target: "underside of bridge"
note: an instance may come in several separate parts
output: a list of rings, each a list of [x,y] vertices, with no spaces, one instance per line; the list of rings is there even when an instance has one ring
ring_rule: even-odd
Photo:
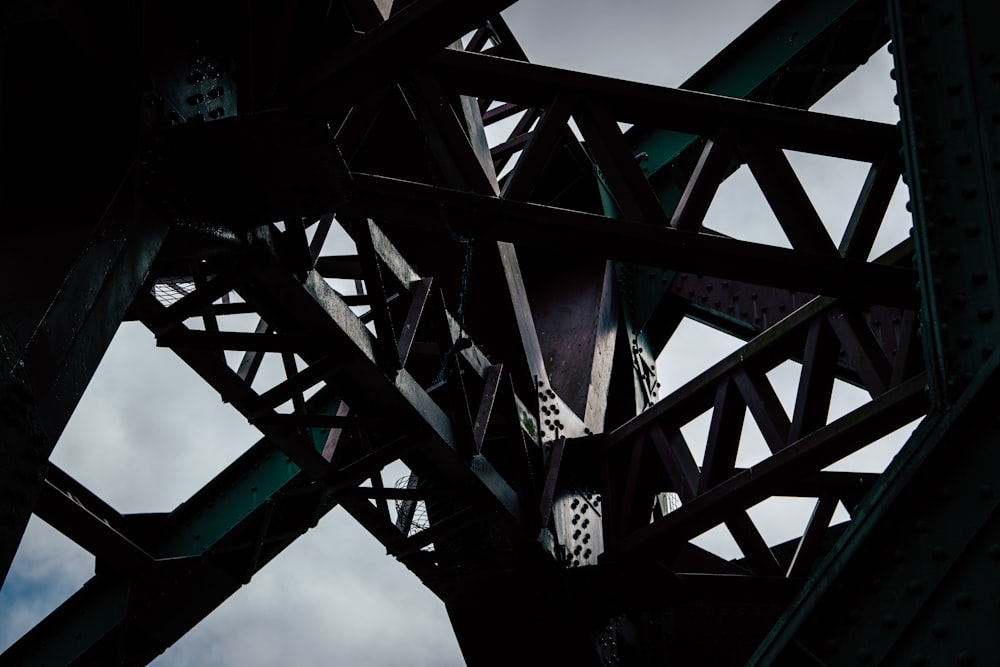
[[[532,64],[501,14],[514,0],[335,0],[320,2],[10,0],[3,6],[0,66],[0,582],[6,576],[32,513],[96,557],[94,577],[0,656],[2,665],[144,665],[160,655],[333,509],[345,510],[445,604],[467,664],[684,665],[985,665],[1000,653],[1000,423],[996,411],[1000,294],[997,207],[1000,160],[1000,7],[988,0],[782,0],[676,90]],[[262,437],[191,498],[166,514],[122,514],[48,459],[112,338],[122,321],[139,321],[260,432]],[[827,92],[885,47],[893,54],[900,123],[886,124],[808,111]],[[743,341],[732,355],[705,360],[703,372],[671,393],[660,392],[655,362],[685,320],[706,324]],[[774,244],[742,239],[705,226],[706,215],[737,170],[750,173],[773,212],[780,238]],[[795,173],[789,152],[861,163],[868,175],[843,208],[844,231],[830,232]],[[815,506],[798,538],[770,545],[749,510],[769,498],[805,498]],[[884,472],[851,471],[836,463],[906,426],[913,432]],[[908,189],[912,231],[884,253],[872,250],[900,179]],[[691,541],[712,529],[727,531],[744,557],[725,559]],[[836,385],[854,386],[865,399],[841,415],[830,408]],[[740,463],[749,424],[768,450],[750,466]],[[790,362],[798,374],[781,401],[771,371]],[[398,485],[384,471],[406,469]]]

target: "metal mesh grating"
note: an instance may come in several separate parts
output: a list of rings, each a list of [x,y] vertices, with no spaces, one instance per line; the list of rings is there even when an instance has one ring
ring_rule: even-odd
[[[395,504],[397,515],[401,520],[412,512],[406,532],[408,536],[426,529],[429,525],[425,501],[418,500],[396,499]],[[416,477],[408,475],[396,480],[395,489],[411,489],[417,487]],[[407,527],[405,523],[398,520],[398,525]]]
[[[194,291],[195,287],[193,280],[189,277],[177,278],[162,279],[153,284],[151,291],[154,297],[162,304],[168,306],[180,300],[180,299]]]

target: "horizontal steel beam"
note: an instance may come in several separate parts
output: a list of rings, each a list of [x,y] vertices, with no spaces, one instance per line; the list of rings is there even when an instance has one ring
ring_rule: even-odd
[[[900,140],[897,128],[891,125],[800,110],[687,90],[666,88],[465,52],[448,50],[435,56],[423,67],[447,89],[460,94],[485,97],[547,109],[557,96],[584,100],[602,106],[619,122],[630,123],[649,128],[660,128],[697,136],[711,136],[727,125],[776,142],[781,148],[848,159],[872,162],[883,156],[886,147],[897,146]]]
[[[507,241],[554,252],[581,254],[654,267],[693,272],[766,285],[780,286],[802,292],[847,298],[860,303],[913,307],[917,304],[915,272],[910,269],[867,263],[831,255],[820,255],[706,234],[686,232],[593,214],[498,198],[367,174],[354,174],[355,206],[372,217],[443,234],[447,224],[477,238]]]

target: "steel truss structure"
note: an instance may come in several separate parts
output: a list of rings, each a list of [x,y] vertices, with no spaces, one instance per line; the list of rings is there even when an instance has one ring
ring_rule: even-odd
[[[995,36],[1000,10],[987,0],[783,0],[677,90],[532,65],[499,13],[513,0],[338,0],[328,3],[20,2],[5,4],[2,71],[3,263],[2,328],[0,570],[5,576],[32,512],[97,557],[94,578],[2,655],[2,664],[147,664],[336,506],[346,510],[445,603],[469,665],[514,664],[531,645],[537,664],[981,664],[995,656],[1000,553],[996,396],[1000,291],[997,266],[998,71]],[[138,320],[260,431],[262,438],[188,501],[169,513],[124,516],[47,459],[120,322]],[[895,126],[811,112],[806,109],[889,41],[902,121]],[[833,238],[801,186],[785,150],[869,164],[842,238]],[[740,240],[703,227],[723,180],[745,164],[788,240],[780,246]],[[683,387],[659,398],[655,361],[685,317],[747,341]],[[811,498],[816,507],[798,540],[769,546],[748,510],[766,498]],[[883,474],[830,471],[830,465],[922,417],[906,445]],[[910,191],[914,233],[886,254],[871,258],[873,244],[901,174]],[[717,525],[729,531],[745,558],[727,561],[690,541]],[[792,408],[784,407],[767,372],[790,360],[801,370]],[[759,429],[770,455],[750,468],[736,466],[746,422]],[[868,401],[835,420],[829,410],[836,381],[863,388]],[[682,429],[705,414],[711,422],[701,444]],[[401,485],[387,483],[383,471],[402,464],[409,473]],[[850,523],[830,525],[838,503],[850,512]],[[270,358],[282,374],[260,371]]]

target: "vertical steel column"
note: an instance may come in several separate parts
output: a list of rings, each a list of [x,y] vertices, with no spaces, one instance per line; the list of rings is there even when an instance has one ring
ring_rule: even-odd
[[[937,2],[895,0],[890,11],[901,117],[906,174],[911,196],[917,259],[921,276],[922,315],[921,325],[933,404],[939,408],[949,407],[994,350],[1000,335],[1000,319],[995,311],[1000,300],[1000,277],[998,273],[1000,230],[996,223],[1000,192],[1000,63],[995,28],[1000,17],[1000,6],[987,0],[956,0]]]

